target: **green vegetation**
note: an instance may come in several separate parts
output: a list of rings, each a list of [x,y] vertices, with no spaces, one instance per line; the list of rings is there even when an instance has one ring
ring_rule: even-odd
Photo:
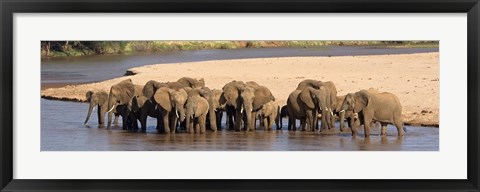
[[[371,46],[381,48],[434,48],[439,46],[438,41],[41,41],[41,52],[42,58],[69,56],[73,56],[109,54],[124,54],[143,53],[162,52],[182,50],[220,49],[255,48],[280,47],[297,47],[306,48],[332,46]]]

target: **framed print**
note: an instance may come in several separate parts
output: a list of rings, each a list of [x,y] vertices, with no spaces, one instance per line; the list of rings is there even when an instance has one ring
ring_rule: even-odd
[[[478,0],[458,1],[312,1],[255,1],[251,2],[231,1],[137,1],[73,2],[51,1],[2,1],[1,92],[1,183],[2,191],[50,191],[54,190],[115,191],[207,191],[216,190],[257,191],[326,191],[391,190],[410,191],[425,190],[478,191],[478,83],[479,7]]]

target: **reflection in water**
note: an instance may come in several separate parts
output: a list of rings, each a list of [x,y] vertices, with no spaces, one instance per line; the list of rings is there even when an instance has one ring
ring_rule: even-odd
[[[426,127],[408,127],[409,132],[402,138],[397,137],[396,127],[388,126],[387,133],[390,134],[386,137],[380,137],[380,127],[371,129],[372,134],[370,138],[364,138],[363,129],[359,129],[359,136],[352,137],[350,133],[332,133],[304,132],[298,131],[294,132],[283,130],[266,132],[260,129],[254,132],[236,132],[230,131],[208,132],[204,134],[188,134],[181,130],[175,134],[158,134],[155,128],[156,120],[149,117],[146,133],[121,130],[121,126],[114,126],[110,129],[98,128],[96,116],[92,116],[87,126],[83,125],[83,120],[88,108],[88,104],[71,102],[53,101],[41,99],[41,111],[41,151],[128,151],[132,150],[149,151],[341,151],[356,151],[360,150],[373,151],[438,151],[439,128]],[[285,126],[288,120],[284,119]]]

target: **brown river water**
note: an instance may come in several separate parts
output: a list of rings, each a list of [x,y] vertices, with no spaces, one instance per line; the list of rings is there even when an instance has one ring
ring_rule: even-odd
[[[389,136],[381,138],[379,126],[372,129],[372,136],[367,140],[361,135],[353,139],[350,133],[338,133],[338,123],[337,127],[337,133],[316,133],[286,130],[287,118],[283,119],[284,130],[265,131],[261,129],[251,132],[236,132],[223,129],[222,131],[214,132],[209,131],[205,134],[189,134],[182,131],[169,135],[157,133],[155,119],[149,117],[146,133],[121,130],[121,127],[116,126],[111,129],[98,128],[96,115],[92,115],[88,124],[82,125],[88,109],[88,103],[62,102],[42,99],[41,146],[41,151],[355,151],[359,150],[378,151],[439,151],[439,129],[434,127],[417,127],[407,126],[407,132],[403,138],[397,138],[396,128],[389,124],[387,132]]]
[[[48,151],[360,151],[439,151],[439,129],[435,127],[421,127],[407,126],[408,133],[402,138],[397,137],[396,128],[389,124],[387,132],[389,136],[385,137],[379,137],[380,127],[372,128],[372,137],[365,139],[362,134],[353,139],[350,133],[338,133],[338,123],[336,133],[316,133],[286,130],[287,119],[283,119],[284,130],[265,131],[261,129],[251,132],[236,132],[225,130],[203,134],[190,134],[181,132],[167,135],[158,133],[155,128],[156,120],[152,118],[148,119],[147,131],[145,133],[125,131],[118,126],[108,130],[104,128],[98,128],[96,113],[92,113],[89,124],[83,125],[88,109],[88,104],[62,101],[54,101],[41,99],[41,151]],[[105,80],[123,75],[127,69],[148,64],[228,59],[297,56],[324,56],[390,54],[436,52],[438,48],[423,49],[419,48],[409,49],[386,49],[355,47],[330,47],[326,49],[271,48],[265,49],[217,50],[184,51],[154,54],[124,56],[124,55],[93,56],[69,58],[46,60],[42,61],[42,88],[59,86]]]

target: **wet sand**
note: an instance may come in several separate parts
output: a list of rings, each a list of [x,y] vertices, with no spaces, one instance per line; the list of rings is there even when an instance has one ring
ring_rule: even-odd
[[[42,90],[41,94],[43,98],[59,100],[85,101],[85,93],[89,90],[109,90],[110,86],[122,80],[130,78],[136,84],[144,85],[148,80],[155,80],[163,82],[176,80],[184,76],[200,78],[204,78],[207,86],[211,88],[221,89],[224,84],[233,80],[255,81],[270,88],[276,98],[276,102],[280,105],[284,105],[289,93],[294,90],[299,82],[305,79],[316,79],[324,81],[333,81],[337,87],[338,95],[342,95],[364,89],[372,88],[393,93],[398,96],[402,104],[405,123],[413,125],[420,125],[439,126],[439,52],[427,53],[384,55],[356,56],[314,57],[289,57],[267,58],[224,60],[149,65],[128,69],[135,75],[116,78],[100,82],[78,85],[70,85],[59,88],[53,88]]]

